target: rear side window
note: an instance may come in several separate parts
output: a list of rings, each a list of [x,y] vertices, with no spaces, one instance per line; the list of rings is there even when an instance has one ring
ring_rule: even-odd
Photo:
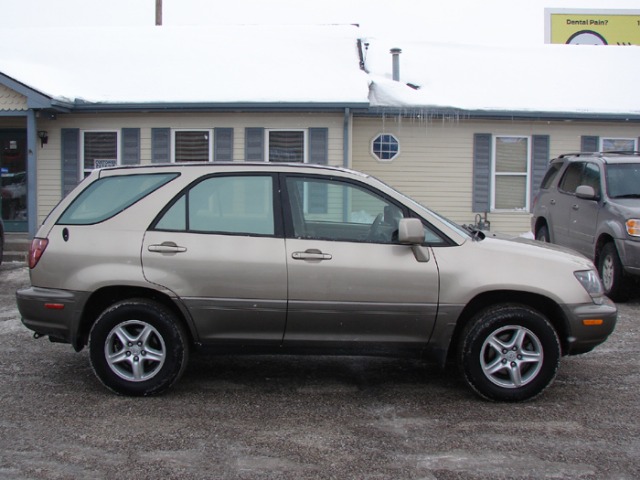
[[[142,174],[104,177],[94,182],[79,194],[58,220],[57,224],[68,225],[87,225],[99,223],[113,217],[152,192],[156,190],[178,176],[178,173],[165,173],[163,174]]]
[[[275,229],[273,177],[264,175],[258,176],[244,175],[240,176],[218,176],[207,178],[196,184],[177,199],[169,209],[164,212],[152,228],[157,230],[178,231],[185,231],[197,233],[253,235],[275,235]]]
[[[562,163],[555,163],[550,166],[543,179],[541,185],[541,189],[548,189],[551,185],[553,181],[556,177],[562,166]]]

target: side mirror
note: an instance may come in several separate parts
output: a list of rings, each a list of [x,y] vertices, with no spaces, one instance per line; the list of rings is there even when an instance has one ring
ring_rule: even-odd
[[[592,200],[596,200],[597,198],[595,190],[592,186],[584,185],[579,185],[576,190],[576,197],[583,199]]]
[[[401,244],[418,245],[424,243],[425,235],[425,231],[421,221],[416,218],[404,218],[399,221],[398,228],[398,239]]]

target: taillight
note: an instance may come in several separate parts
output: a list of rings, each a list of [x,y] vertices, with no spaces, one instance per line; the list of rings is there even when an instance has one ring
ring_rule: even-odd
[[[29,255],[29,268],[32,269],[37,265],[46,248],[48,244],[48,239],[38,238],[34,238],[31,244]]]

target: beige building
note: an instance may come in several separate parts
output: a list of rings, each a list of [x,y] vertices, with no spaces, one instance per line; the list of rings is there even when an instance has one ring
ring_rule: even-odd
[[[0,166],[2,173],[2,217],[7,230],[34,232],[52,207],[92,169],[113,165],[190,161],[277,161],[310,162],[350,167],[374,175],[458,223],[489,222],[491,230],[517,234],[528,231],[532,201],[548,161],[558,154],[582,150],[638,149],[640,108],[629,85],[640,80],[634,71],[629,79],[601,78],[597,85],[576,81],[573,75],[528,74],[562,61],[569,67],[583,60],[583,51],[558,50],[556,45],[518,54],[529,61],[515,66],[506,61],[519,51],[473,47],[442,51],[444,47],[413,47],[392,56],[386,45],[361,40],[355,27],[294,28],[273,30],[257,27],[219,32],[164,28],[73,31],[54,37],[48,50],[66,55],[44,54],[24,37],[0,33],[6,49],[0,56]],[[638,56],[636,49],[592,50],[586,53],[601,63],[629,62]],[[98,47],[115,34],[119,40],[106,49]],[[490,75],[471,60],[484,59]],[[190,44],[187,56],[184,49],[169,46]],[[247,38],[259,38],[261,42],[245,42]]]

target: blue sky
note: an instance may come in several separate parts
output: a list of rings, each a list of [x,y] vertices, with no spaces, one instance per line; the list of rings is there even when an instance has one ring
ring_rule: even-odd
[[[381,38],[416,39],[442,42],[500,44],[539,44],[544,42],[544,8],[614,9],[640,10],[640,3],[636,0],[483,0],[320,0],[236,0],[232,2],[217,0],[163,0],[164,25],[279,24],[359,23],[365,35]],[[0,28],[28,26],[66,26],[73,25],[120,26],[153,25],[155,20],[155,0],[0,0]]]

